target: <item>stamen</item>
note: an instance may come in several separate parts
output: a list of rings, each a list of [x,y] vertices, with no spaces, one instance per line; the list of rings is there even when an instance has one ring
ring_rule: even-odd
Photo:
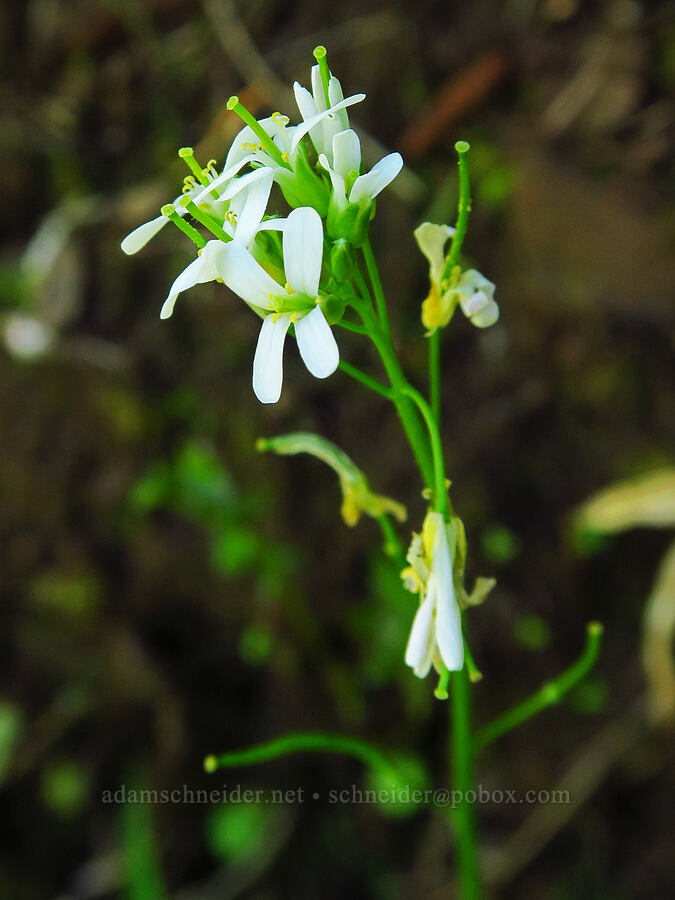
[[[200,250],[206,246],[206,241],[202,235],[188,223],[183,220],[180,215],[176,212],[173,204],[167,204],[161,207],[160,213],[169,219],[185,234],[195,243]]]
[[[203,173],[203,171],[195,159],[193,149],[189,147],[183,147],[178,150],[178,156],[185,161],[195,177],[199,180],[202,185],[206,187],[209,183],[208,180]]]
[[[329,89],[330,77],[331,77],[326,58],[327,53],[326,49],[323,45],[319,45],[314,49],[313,54],[318,64],[325,95],[326,103],[326,109],[330,108]]]
[[[201,209],[191,200],[183,197],[182,204],[192,216],[195,219],[212,233],[217,238],[225,242],[233,240],[222,228],[220,224],[209,214],[205,210]]]
[[[290,121],[289,117],[286,116],[277,111],[271,114],[271,120],[283,127],[288,125]]]
[[[235,112],[254,132],[260,139],[265,149],[279,165],[288,168],[288,164],[283,159],[280,150],[255,118],[242,104],[237,96],[233,95],[227,102],[227,109]]]

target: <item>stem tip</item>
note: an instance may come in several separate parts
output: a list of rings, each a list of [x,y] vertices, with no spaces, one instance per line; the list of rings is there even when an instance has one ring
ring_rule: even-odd
[[[206,772],[210,774],[216,771],[218,767],[218,763],[217,759],[215,755],[210,755],[205,758],[203,763],[203,767]]]

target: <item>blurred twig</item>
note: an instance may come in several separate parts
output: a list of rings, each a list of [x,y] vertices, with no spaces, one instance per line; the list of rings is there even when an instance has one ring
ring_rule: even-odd
[[[581,752],[550,793],[563,792],[570,797],[568,803],[540,803],[525,822],[497,851],[487,853],[484,862],[485,880],[492,885],[502,885],[514,879],[577,814],[581,806],[591,797],[607,776],[614,765],[643,735],[648,726],[645,717],[646,698],[642,696],[631,708],[601,731]]]
[[[508,72],[510,62],[506,50],[494,49],[485,53],[452,77],[435,93],[430,101],[405,129],[398,142],[401,152],[410,159],[419,159],[436,143],[447,137],[454,125],[481,103]]]

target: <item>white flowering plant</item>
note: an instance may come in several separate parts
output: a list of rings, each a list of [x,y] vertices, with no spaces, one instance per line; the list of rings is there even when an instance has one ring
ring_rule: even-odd
[[[278,112],[257,121],[235,95],[226,104],[243,122],[219,172],[213,159],[202,168],[190,147],[178,151],[189,169],[181,195],[121,241],[124,253],[135,254],[170,221],[196,246],[196,256],[174,280],[160,313],[163,320],[173,315],[178,295],[199,283],[220,281],[262,320],[253,362],[252,388],[260,403],[277,403],[282,392],[284,344],[290,331],[306,368],[315,378],[326,379],[338,370],[393,403],[418,468],[428,510],[418,533],[413,533],[406,553],[398,531],[407,510],[395,500],[373,493],[365,476],[344,451],[317,435],[301,432],[258,441],[258,449],[284,454],[309,453],[336,471],[343,494],[342,515],[347,525],[354,526],[364,514],[376,519],[383,533],[385,551],[399,569],[405,587],[418,599],[411,602],[409,642],[399,652],[416,677],[425,678],[433,667],[438,676],[435,697],[451,701],[451,781],[462,797],[453,811],[461,895],[470,899],[481,895],[472,791],[474,756],[478,750],[562,696],[593,666],[599,647],[601,627],[591,622],[583,655],[555,681],[474,734],[472,728],[470,685],[481,678],[467,643],[467,612],[486,598],[495,580],[478,577],[471,593],[465,587],[467,544],[465,529],[450,500],[441,435],[441,338],[457,307],[478,329],[493,326],[499,317],[494,284],[476,270],[461,266],[461,253],[470,211],[469,144],[458,141],[459,197],[456,225],[422,223],[413,234],[429,265],[429,291],[420,308],[420,334],[428,343],[430,366],[428,397],[410,383],[394,350],[387,305],[369,235],[376,212],[376,198],[398,175],[404,163],[399,153],[388,153],[367,171],[358,135],[348,120],[351,109],[366,98],[361,92],[345,97],[339,80],[329,70],[325,48],[317,47],[309,90],[296,82],[297,122]],[[337,735],[306,733],[287,735],[260,746],[205,759],[206,769],[257,762],[297,750],[331,750],[357,756],[374,771],[399,779],[406,766],[399,759],[359,739]],[[370,340],[382,362],[386,380],[378,380],[342,358],[335,334],[340,327]],[[276,183],[288,207],[282,215],[270,208],[271,189]]]

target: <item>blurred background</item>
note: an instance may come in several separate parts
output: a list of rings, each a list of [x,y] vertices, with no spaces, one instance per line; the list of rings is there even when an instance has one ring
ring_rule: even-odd
[[[4,209],[0,255],[0,804],[0,898],[11,900],[110,898],[451,898],[453,861],[444,814],[364,805],[105,804],[102,792],[126,788],[342,789],[369,784],[361,763],[329,755],[295,756],[256,768],[202,773],[202,758],[304,728],[355,734],[425,762],[431,785],[446,785],[447,706],[405,668],[402,657],[415,604],[381,552],[375,522],[344,527],[335,475],[315,460],[255,454],[255,438],[298,429],[317,431],[342,446],[369,475],[372,488],[406,502],[414,528],[425,513],[416,473],[391,408],[338,373],[325,383],[308,377],[296,354],[288,351],[282,402],[263,408],[253,397],[249,378],[259,322],[220,284],[201,285],[184,296],[170,322],[157,317],[170,282],[191,258],[191,246],[172,228],[132,259],[119,252],[120,238],[177,194],[185,171],[175,152],[183,144],[221,162],[239,124],[224,106],[234,92],[259,116],[278,109],[295,116],[289,85],[308,82],[312,47],[322,42],[346,93],[368,93],[350,117],[363,134],[368,164],[393,148],[403,152],[408,167],[379,201],[373,232],[401,357],[413,382],[425,386],[426,349],[418,314],[428,271],[411,235],[420,221],[454,222],[457,188],[453,143],[470,140],[474,201],[465,258],[496,283],[502,321],[480,333],[457,314],[444,338],[445,437],[455,505],[470,534],[470,575],[495,576],[499,586],[470,616],[472,649],[485,678],[474,691],[477,723],[484,723],[570,664],[583,647],[585,622],[599,618],[607,627],[601,660],[591,676],[560,703],[486,751],[478,762],[478,781],[490,790],[570,790],[568,806],[482,804],[478,811],[486,877],[493,897],[665,898],[672,855],[668,761],[675,703],[671,649],[675,572],[672,457],[675,415],[672,393],[673,102],[675,21],[671,2],[548,0],[460,2],[346,0],[328,7],[306,0],[96,0],[31,0],[0,7],[0,186]],[[378,375],[377,364],[356,335],[339,332],[342,356]],[[579,506],[612,484],[617,486],[578,516]]]

